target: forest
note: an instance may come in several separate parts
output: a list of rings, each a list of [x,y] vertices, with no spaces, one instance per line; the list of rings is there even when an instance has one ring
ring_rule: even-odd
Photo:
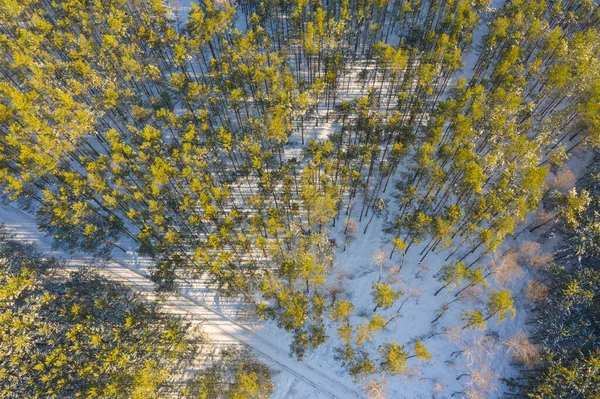
[[[3,207],[0,212],[0,277],[0,397],[199,398],[317,398],[300,370],[281,369],[247,341],[239,348],[221,345],[184,317],[166,312],[162,298],[179,293],[209,292],[219,312],[267,340],[282,344],[295,363],[322,370],[363,398],[599,398],[600,385],[600,6],[592,0],[179,0],[0,0],[0,190]],[[143,271],[155,286],[156,300],[145,298],[131,286],[96,273],[111,261],[129,257],[150,260]],[[8,224],[4,209],[17,209],[32,217],[59,257],[18,240],[20,223]],[[94,262],[74,273],[63,262],[76,254],[88,255]]]
[[[98,397],[160,398],[165,397],[205,398],[237,398],[267,396],[272,390],[269,368],[238,348],[226,348],[218,357],[219,361],[212,365],[207,349],[211,342],[202,331],[191,328],[190,324],[160,311],[156,303],[150,302],[127,287],[108,280],[90,271],[66,274],[60,259],[43,257],[33,246],[19,243],[2,228],[0,232],[0,282],[1,315],[0,396],[12,398],[55,397],[59,398]],[[183,378],[185,368],[194,367],[193,360],[201,355],[208,366],[197,371],[192,378]]]

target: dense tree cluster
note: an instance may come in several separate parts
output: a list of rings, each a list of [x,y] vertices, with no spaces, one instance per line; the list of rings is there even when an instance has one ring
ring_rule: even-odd
[[[210,339],[185,322],[160,311],[157,305],[117,283],[109,281],[90,272],[77,272],[65,277],[60,260],[42,257],[33,246],[13,241],[2,227],[0,238],[0,396],[7,398],[40,397],[65,398],[85,397],[94,398],[156,398],[169,396],[201,398],[207,392],[220,392],[209,397],[228,398],[265,398],[273,391],[268,368],[247,354],[231,349],[209,369],[184,382],[184,374]]]
[[[28,0],[0,3],[0,184],[8,198],[37,213],[40,225],[63,248],[107,256],[126,239],[156,262],[152,277],[160,289],[173,290],[182,276],[209,276],[225,295],[238,295],[255,306],[260,317],[273,319],[293,336],[292,351],[299,357],[327,340],[326,319],[336,321],[341,344],[339,354],[354,375],[366,375],[378,367],[400,373],[409,354],[402,345],[390,342],[379,348],[380,361],[363,346],[398,317],[408,296],[381,266],[383,258],[401,257],[401,268],[408,251],[418,252],[423,261],[429,253],[445,251],[447,263],[437,275],[445,295],[452,290],[456,300],[446,301],[436,321],[455,303],[477,288],[486,294],[481,307],[464,313],[463,328],[485,328],[488,319],[502,321],[515,313],[511,292],[487,278],[499,274],[481,265],[548,195],[547,171],[559,171],[572,153],[599,146],[600,61],[599,8],[592,0],[511,1],[491,13],[488,0],[386,0],[375,2],[341,0],[241,1],[236,6],[210,0],[194,3],[184,22],[159,0]],[[330,228],[341,222],[344,228],[344,250],[358,232],[366,233],[375,218],[385,218],[389,252],[379,255],[379,278],[372,286],[373,312],[358,326],[350,322],[353,307],[330,280],[336,243],[329,239]],[[539,227],[573,215],[586,199],[576,191],[552,197],[560,206]],[[488,24],[480,49],[473,49],[473,36],[484,16]],[[463,71],[466,53],[478,55],[473,71]],[[332,129],[328,137],[314,137],[321,123]]]
[[[220,354],[218,362],[213,364],[201,373],[199,377],[192,382],[185,392],[186,397],[202,399],[236,399],[251,398],[260,399],[269,398],[274,388],[271,382],[271,371],[266,365],[253,358],[250,352],[234,348],[226,348]]]
[[[587,200],[577,211],[569,214],[562,211],[563,204],[552,197],[548,198],[546,206],[560,217],[551,219],[556,223],[545,235],[558,237],[560,243],[555,250],[551,261],[538,270],[538,277],[535,292],[543,293],[533,298],[534,304],[531,321],[535,329],[530,339],[544,349],[536,367],[531,368],[531,364],[525,364],[527,377],[512,382],[512,386],[519,389],[531,398],[595,398],[600,390],[600,314],[598,310],[598,298],[600,294],[600,270],[598,266],[600,258],[600,182],[599,178],[600,166],[598,154],[578,183],[577,187]]]

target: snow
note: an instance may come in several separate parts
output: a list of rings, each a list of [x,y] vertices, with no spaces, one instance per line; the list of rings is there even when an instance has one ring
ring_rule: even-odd
[[[496,371],[503,374],[508,363],[501,352],[489,354],[490,358],[475,359],[470,365],[464,357],[451,355],[453,352],[463,350],[485,334],[484,332],[459,331],[459,342],[452,342],[443,332],[461,325],[460,318],[461,311],[481,304],[480,300],[462,305],[457,303],[435,324],[430,324],[436,315],[441,304],[455,298],[452,292],[445,290],[436,297],[434,293],[442,285],[433,277],[445,263],[446,252],[439,252],[429,256],[424,263],[419,263],[419,247],[411,248],[400,274],[400,283],[395,286],[402,288],[405,293],[390,309],[377,312],[385,316],[392,316],[399,305],[407,296],[411,296],[403,306],[399,318],[374,338],[373,342],[369,346],[372,354],[376,357],[378,346],[385,342],[395,341],[406,346],[410,351],[416,339],[422,339],[433,357],[433,361],[429,363],[420,363],[415,359],[409,359],[409,371],[406,376],[392,377],[387,378],[389,396],[395,398],[429,398],[437,389],[441,395],[448,395],[463,389],[461,382],[456,380],[456,376],[491,361]],[[364,236],[358,237],[345,253],[338,253],[336,264],[338,269],[347,276],[346,284],[348,289],[346,295],[357,308],[352,319],[355,326],[364,320],[361,315],[373,316],[373,302],[371,298],[371,287],[378,277],[378,270],[373,257],[380,248],[385,250],[384,270],[399,265],[401,256],[397,253],[391,261],[388,258],[392,246],[383,244],[381,234],[381,220],[377,224],[373,222]],[[312,356],[327,359],[328,367],[337,367],[331,355],[336,340],[331,340]],[[490,330],[497,330],[503,336],[509,336],[517,323],[509,322],[499,328],[490,322]],[[337,232],[338,242],[342,239],[343,229],[341,222]],[[329,334],[333,336],[336,332],[332,328]],[[490,393],[489,398],[496,397]]]
[[[386,392],[390,398],[449,398],[453,393],[464,391],[470,387],[477,388],[488,399],[502,397],[505,388],[499,379],[518,375],[518,371],[514,369],[511,354],[504,342],[515,336],[518,332],[526,331],[525,325],[529,304],[523,299],[522,291],[531,277],[525,269],[523,276],[501,287],[492,282],[492,289],[508,288],[512,291],[517,311],[515,319],[498,324],[494,318],[488,321],[488,328],[484,331],[463,330],[461,316],[464,311],[484,307],[488,296],[484,293],[471,299],[454,303],[439,321],[431,323],[444,303],[454,300],[456,290],[445,289],[438,296],[433,295],[442,285],[435,276],[446,262],[448,250],[429,254],[425,261],[420,263],[422,245],[411,248],[400,274],[400,281],[394,285],[405,293],[390,309],[376,312],[387,317],[393,315],[400,304],[408,297],[402,308],[400,317],[379,333],[365,346],[376,360],[379,345],[392,341],[405,345],[410,352],[416,340],[422,340],[434,358],[432,362],[422,363],[415,359],[409,359],[409,372],[402,376],[387,376]],[[374,315],[371,288],[380,273],[373,256],[381,248],[386,253],[384,269],[389,271],[400,263],[401,255],[396,253],[391,261],[387,259],[392,248],[382,232],[382,227],[393,216],[389,214],[372,222],[366,234],[362,234],[366,221],[359,224],[358,235],[345,252],[338,248],[334,269],[331,273],[332,281],[342,274],[346,290],[343,297],[352,301],[356,308],[351,320],[354,326]],[[328,327],[329,340],[320,348],[308,355],[307,359],[342,376],[347,374],[346,368],[334,359],[335,350],[340,344],[336,336],[337,324]],[[324,140],[340,128],[336,122],[324,120],[324,110],[320,109],[318,114],[321,118],[318,125],[313,121],[305,125],[304,140]],[[474,33],[475,46],[465,55],[462,71],[453,78],[470,77],[480,49],[479,45],[487,30],[484,19]],[[288,344],[291,340],[272,321],[263,327],[264,334]],[[332,235],[342,248],[345,215],[341,214]],[[295,144],[294,148],[285,151],[287,156],[301,154],[300,135],[297,130],[290,140]],[[535,241],[536,237],[523,236],[516,242],[510,238],[497,252],[502,253],[511,245],[517,246],[528,240]],[[480,379],[479,383],[469,376],[474,371],[491,376],[489,383]],[[490,5],[491,9],[501,7],[505,1],[495,0]],[[365,93],[346,94],[346,100]],[[388,197],[392,207],[394,202]],[[489,258],[479,262],[484,264]]]
[[[429,254],[425,261],[420,263],[422,244],[411,248],[394,287],[403,289],[404,294],[390,309],[376,312],[387,317],[392,316],[401,302],[407,299],[398,318],[382,331],[374,334],[373,341],[364,345],[376,360],[379,346],[386,342],[396,341],[412,351],[415,340],[422,340],[433,357],[433,361],[423,363],[414,358],[408,360],[409,372],[401,376],[386,376],[388,397],[396,399],[443,398],[477,385],[469,375],[456,379],[460,375],[489,369],[494,376],[485,397],[490,399],[501,398],[504,390],[500,379],[518,375],[507,347],[502,343],[521,331],[525,331],[529,305],[521,293],[531,276],[525,269],[523,276],[507,285],[515,296],[516,317],[499,324],[491,318],[486,331],[461,330],[463,311],[484,307],[487,296],[483,295],[454,303],[436,323],[431,323],[444,303],[452,301],[457,290],[444,289],[438,296],[433,295],[442,285],[435,276],[446,262],[447,250]],[[202,325],[216,343],[235,343],[249,346],[277,370],[274,398],[287,398],[352,397],[365,381],[354,384],[343,365],[334,358],[336,347],[341,346],[336,334],[337,325],[328,325],[329,340],[300,363],[288,356],[290,336],[271,322],[259,323],[250,318],[238,298],[218,298],[214,289],[198,278],[183,288],[181,297],[172,297],[168,304],[174,311],[190,315]],[[343,251],[343,235],[345,216],[343,211],[332,234],[339,246],[330,279],[335,280],[341,274],[346,290],[342,296],[352,301],[356,309],[352,316],[352,324],[356,326],[374,314],[371,288],[380,273],[373,256],[380,250],[384,250],[384,276],[400,264],[402,255],[398,253],[389,261],[391,246],[382,232],[383,225],[394,216],[391,212],[373,220],[366,234],[362,234],[366,221],[360,223],[356,239]],[[117,262],[109,264],[108,273],[147,292],[153,291],[151,284],[145,275],[151,262],[131,252],[116,254]],[[37,242],[43,251],[62,256],[68,255],[51,250],[49,244],[32,219],[7,206],[0,206],[0,221],[17,233],[19,239]],[[325,121],[322,106],[317,114],[321,117],[318,125],[311,119],[305,126],[305,141],[326,139],[340,127],[332,119]],[[171,6],[178,20],[184,22],[193,0],[172,0]],[[460,76],[471,77],[478,50],[476,46],[465,55],[465,63]],[[298,130],[291,138],[285,157],[301,157],[300,134]],[[497,252],[502,253],[510,246],[536,240],[536,236],[525,234],[516,241],[510,238]],[[487,30],[482,23],[474,33],[475,44],[480,42]],[[586,161],[584,157],[570,162],[575,175]],[[245,30],[244,17],[240,11],[235,26],[240,32]],[[361,94],[357,92],[338,97],[337,103]],[[77,255],[71,258],[79,267],[84,256]],[[494,0],[491,8],[501,7],[504,0]],[[390,207],[395,206],[393,200],[388,196]],[[494,289],[501,288],[492,282]]]
[[[272,367],[277,372],[274,382],[277,388],[275,397],[290,397],[287,390],[291,389],[302,393],[300,397],[321,398],[337,398],[342,399],[360,396],[349,382],[331,375],[329,370],[320,368],[318,364],[310,362],[299,362],[287,355],[287,347],[282,345],[280,340],[271,340],[263,336],[260,329],[253,329],[230,317],[223,311],[221,303],[208,303],[198,300],[192,288],[178,294],[161,297],[165,311],[186,317],[193,323],[202,327],[214,345],[241,345],[251,348],[258,357]],[[64,258],[68,270],[74,270],[84,267],[90,268],[91,258],[82,254],[66,254],[52,249],[52,243],[42,232],[38,231],[36,222],[32,217],[21,211],[9,206],[0,204],[0,220],[17,240],[36,244],[39,250],[48,255]],[[150,261],[140,257],[131,252],[125,254],[121,252],[115,261],[97,262],[102,265],[97,270],[100,274],[129,286],[155,300],[153,284],[146,274]],[[210,291],[210,287],[203,286],[202,291]]]
[[[511,359],[501,341],[508,339],[523,328],[526,317],[525,304],[519,300],[516,318],[498,325],[490,319],[487,332],[459,331],[453,338],[444,333],[459,325],[461,311],[483,304],[478,300],[463,304],[458,302],[435,324],[431,324],[443,302],[454,299],[453,292],[445,290],[437,296],[432,295],[442,285],[433,277],[445,262],[446,253],[442,251],[428,256],[424,263],[419,263],[419,247],[412,247],[400,274],[400,282],[396,285],[412,296],[404,305],[400,317],[381,332],[366,347],[373,355],[377,355],[377,347],[386,341],[396,341],[411,350],[415,340],[421,339],[433,356],[433,362],[423,363],[409,358],[409,371],[406,375],[386,378],[388,385],[386,390],[391,398],[414,398],[449,397],[454,392],[463,390],[470,379],[466,377],[456,380],[458,375],[489,366],[500,377],[516,375],[510,364]],[[240,343],[251,347],[276,370],[274,398],[307,398],[330,397],[348,398],[352,390],[357,391],[361,384],[352,388],[353,384],[344,367],[334,359],[334,348],[340,345],[336,337],[336,325],[329,326],[327,343],[311,354],[301,364],[288,356],[290,336],[271,322],[246,326],[237,300],[219,300],[214,291],[197,279],[191,287],[186,288],[180,297],[170,297],[166,305],[175,313],[188,314],[201,325],[216,343]],[[371,284],[377,280],[378,269],[372,255],[380,248],[385,249],[384,271],[400,263],[401,255],[395,254],[393,260],[388,259],[390,246],[385,244],[381,231],[385,217],[373,220],[366,234],[361,234],[365,224],[364,220],[355,240],[344,253],[339,247],[332,279],[342,272],[347,290],[344,295],[357,306],[351,321],[356,325],[363,321],[363,315],[372,316]],[[17,239],[37,242],[41,249],[49,254],[71,258],[70,265],[79,267],[88,257],[78,254],[70,256],[51,250],[49,240],[39,231],[33,219],[9,206],[0,206],[0,221],[17,234]],[[154,286],[144,274],[151,262],[130,252],[114,251],[118,262],[109,262],[103,270],[108,276],[132,285],[145,292],[151,292]],[[343,242],[343,223],[339,222],[332,234],[339,244]],[[511,287],[517,296],[527,280],[526,275]],[[492,399],[501,396],[502,386],[496,379],[496,389],[485,397]],[[390,309],[377,312],[385,316],[392,315],[405,295]],[[492,332],[498,334],[498,338],[487,338]]]

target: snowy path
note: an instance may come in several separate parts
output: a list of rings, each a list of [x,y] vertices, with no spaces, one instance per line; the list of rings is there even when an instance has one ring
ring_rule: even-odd
[[[361,397],[360,394],[324,371],[303,362],[299,362],[289,356],[287,350],[261,337],[249,328],[204,303],[185,294],[166,296],[164,304],[165,311],[175,314],[188,316],[193,322],[201,326],[214,343],[225,344],[241,344],[251,349],[267,363],[289,374],[313,388],[320,397],[327,397],[345,399],[353,397]],[[40,251],[52,253],[51,244],[38,229],[34,218],[23,212],[14,208],[0,204],[0,220],[19,240],[36,243]],[[147,276],[122,262],[106,261],[98,272],[106,277],[129,286],[151,297],[154,296],[154,285]],[[65,259],[68,267],[74,270],[88,266],[91,259],[84,255],[77,254]]]

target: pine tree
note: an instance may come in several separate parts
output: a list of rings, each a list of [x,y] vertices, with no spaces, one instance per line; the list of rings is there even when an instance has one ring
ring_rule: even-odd
[[[379,281],[373,285],[373,291],[372,293],[374,301],[376,305],[372,312],[376,312],[378,308],[387,309],[392,306],[395,301],[403,294],[401,290],[392,288],[387,282]]]
[[[407,370],[407,359],[409,355],[407,351],[404,350],[404,346],[395,343],[387,343],[379,349],[382,355],[380,363],[381,367],[385,370],[385,372],[393,375],[400,374],[404,374]]]

